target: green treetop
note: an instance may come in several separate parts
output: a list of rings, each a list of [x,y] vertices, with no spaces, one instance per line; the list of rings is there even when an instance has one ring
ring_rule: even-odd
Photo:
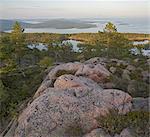
[[[108,22],[105,27],[104,30],[104,32],[109,32],[110,33],[117,32],[117,28],[116,27],[113,23],[109,22]]]
[[[26,47],[24,37],[23,30],[21,26],[18,22],[16,22],[13,27],[13,29],[10,37],[12,45],[13,45],[14,49],[15,58],[17,62],[18,65],[20,65],[21,58],[23,55],[25,51]]]
[[[13,44],[21,44],[23,41],[23,30],[21,26],[18,22],[16,22],[13,27],[13,29],[11,35],[11,39]]]

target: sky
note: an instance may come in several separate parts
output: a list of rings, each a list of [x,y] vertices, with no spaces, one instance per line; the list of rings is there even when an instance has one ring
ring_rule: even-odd
[[[150,1],[148,0],[0,0],[0,18],[3,19],[29,19],[54,18],[96,18],[100,17],[105,18],[116,18],[114,17],[121,18],[148,18],[150,15],[149,11],[150,7]]]

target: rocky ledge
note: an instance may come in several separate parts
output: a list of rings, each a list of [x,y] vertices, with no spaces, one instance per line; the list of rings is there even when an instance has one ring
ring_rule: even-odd
[[[146,100],[142,99],[134,99],[127,93],[123,91],[111,88],[109,89],[105,89],[101,85],[108,83],[113,71],[115,71],[112,67],[111,70],[112,72],[106,69],[104,60],[102,60],[99,58],[94,58],[82,63],[78,63],[80,62],[61,64],[56,66],[49,69],[48,74],[35,94],[32,102],[28,103],[28,105],[19,116],[15,125],[13,129],[9,129],[12,130],[5,134],[5,137],[111,137],[111,135],[107,134],[103,131],[102,127],[99,127],[99,123],[97,122],[97,118],[107,116],[114,109],[118,114],[122,114],[124,115],[133,110],[139,109],[137,104],[141,101],[143,102],[143,107],[149,106],[146,104]],[[128,129],[124,129],[121,133],[113,136],[120,137],[132,137]]]

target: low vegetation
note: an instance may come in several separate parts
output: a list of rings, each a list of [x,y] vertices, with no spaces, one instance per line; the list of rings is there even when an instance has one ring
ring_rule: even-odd
[[[101,127],[108,133],[112,135],[119,134],[120,134],[123,129],[128,128],[132,130],[134,135],[134,137],[149,137],[149,112],[138,111],[132,112],[127,113],[129,114],[123,115],[119,114],[115,111],[110,111],[112,112],[105,117],[98,117],[97,120],[99,124],[99,127]]]
[[[72,39],[83,41],[90,43],[92,43],[98,40],[99,38],[99,36],[104,37],[106,36],[106,34],[102,32],[98,32],[100,33],[85,33],[73,34],[69,37]],[[118,33],[125,36],[123,37],[125,37],[130,41],[139,41],[150,40],[150,34],[146,34],[132,33]]]

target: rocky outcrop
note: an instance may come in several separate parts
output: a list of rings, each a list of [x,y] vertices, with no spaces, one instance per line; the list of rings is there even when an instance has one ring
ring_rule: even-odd
[[[8,125],[5,129],[0,135],[0,137],[13,137],[14,136],[15,130],[17,127],[17,123],[18,125],[17,120],[18,119],[12,119]]]
[[[102,88],[96,83],[92,80],[91,79],[80,76],[78,77],[71,75],[63,75],[58,78],[57,79],[54,84],[54,88],[63,89],[76,88],[91,89],[97,89],[101,90],[100,89],[102,90]]]
[[[91,132],[83,136],[84,137],[111,137],[109,134],[105,133],[105,131],[103,129],[99,128],[92,130]]]
[[[130,111],[130,110],[132,106],[131,101],[132,101],[132,97],[126,93],[120,90],[114,89],[106,89],[102,91],[102,97],[105,101],[108,100],[106,101],[110,103],[107,104],[111,104],[110,107],[111,109],[111,105],[112,105],[114,109],[118,110],[118,111],[121,115],[122,113],[125,114]]]
[[[124,128],[120,134],[115,134],[115,136],[113,137],[135,137],[135,135],[131,129],[125,128],[125,130]]]
[[[17,128],[15,130],[14,137],[84,137],[97,137],[101,136],[105,137],[109,137],[109,135],[105,135],[99,127],[98,128],[97,117],[106,116],[110,113],[111,110],[118,110],[118,114],[125,114],[129,112],[132,108],[132,97],[128,94],[123,91],[115,89],[104,89],[99,85],[106,82],[112,74],[102,64],[102,60],[98,60],[95,64],[95,60],[92,64],[92,59],[84,63],[68,63],[59,65],[53,68],[49,71],[47,76],[35,94],[32,101],[23,112],[19,115]],[[101,133],[101,135],[97,134]]]
[[[149,111],[150,102],[150,98],[145,98],[139,97],[137,98],[133,98],[133,104],[132,111],[142,111],[140,110],[145,111]]]
[[[51,68],[47,76],[37,91],[34,97],[35,98],[39,96],[45,90],[50,87],[53,87],[54,85],[54,83],[58,77],[63,75],[66,74],[70,74],[78,76],[83,76],[93,80],[93,81],[98,82],[98,83],[107,81],[111,74],[107,69],[98,62],[98,64],[94,63],[96,64],[91,63],[91,65],[90,62],[93,62],[92,59],[84,63],[74,62],[76,63],[71,63],[61,64],[53,68]],[[95,61],[95,58],[94,59]]]
[[[131,71],[131,72],[135,70],[136,68],[132,65],[128,65],[126,68],[126,70]]]
[[[148,83],[150,83],[149,79],[150,81],[150,75],[149,71],[142,71],[143,82],[144,81]]]
[[[114,67],[110,67],[110,69],[109,69],[111,73],[115,74],[114,73],[116,72],[116,68]]]
[[[103,66],[100,64],[85,64],[87,65],[83,65],[83,67],[78,70],[75,75],[78,76],[84,76],[89,78],[95,81],[95,82],[99,82],[98,83],[107,81],[107,80],[110,76],[110,72]]]
[[[125,69],[123,72],[122,76],[122,80],[123,79],[130,81],[131,80],[130,75],[130,71],[129,71]]]
[[[71,63],[61,64],[57,66],[52,68],[53,69],[48,70],[50,69],[46,70],[49,72],[46,77],[44,81],[43,81],[41,85],[38,89],[34,97],[34,99],[41,95],[44,91],[45,90],[50,87],[53,87],[54,83],[58,77],[64,74],[75,74],[77,70],[83,66],[83,64],[78,62],[74,63]]]
[[[86,64],[100,64],[106,67],[106,63],[108,63],[108,59],[104,58],[97,57],[93,58],[92,58],[84,62]]]
[[[131,129],[126,128],[122,130],[120,134],[116,134],[113,136],[112,136],[107,133],[101,128],[99,128],[92,130],[92,131],[84,136],[82,137],[135,137],[133,131],[132,133]]]
[[[116,107],[119,111],[119,113],[128,113],[131,108],[131,104],[132,98],[127,94],[121,91],[117,90],[100,90],[96,89],[88,90],[90,89],[81,90],[77,88],[72,88],[63,90],[61,89],[56,90],[55,88],[53,89],[50,88],[47,92],[40,96],[31,103],[24,111],[20,116],[18,120],[18,126],[16,130],[15,137],[19,137],[25,135],[27,136],[25,137],[40,137],[38,136],[47,137],[52,137],[56,136],[60,137],[66,137],[70,126],[72,125],[72,123],[78,122],[83,130],[83,133],[86,133],[90,131],[98,126],[96,119],[98,117],[102,116],[106,116],[109,112],[109,110],[116,109]]]

